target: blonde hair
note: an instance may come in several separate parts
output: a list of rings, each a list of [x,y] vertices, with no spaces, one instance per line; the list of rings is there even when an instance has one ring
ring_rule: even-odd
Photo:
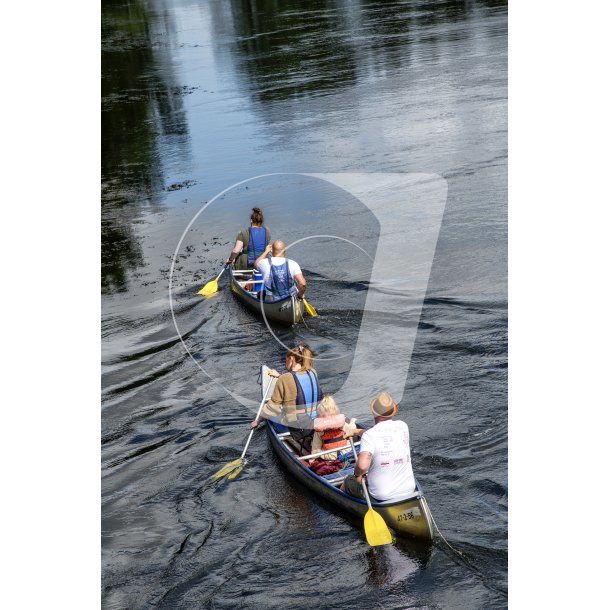
[[[313,358],[319,354],[312,351],[310,347],[306,344],[300,344],[290,350],[287,354],[295,358],[296,363],[300,364],[304,371],[310,371],[313,367]]]
[[[339,408],[334,399],[331,395],[327,395],[318,403],[317,408],[317,413],[319,417],[325,417],[333,415],[338,415],[340,412]]]

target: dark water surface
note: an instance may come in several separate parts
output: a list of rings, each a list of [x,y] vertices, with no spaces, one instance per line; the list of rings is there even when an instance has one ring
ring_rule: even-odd
[[[102,607],[107,608],[503,608],[507,607],[507,3],[334,0],[105,1],[102,9]],[[254,403],[260,394],[255,378],[261,363],[281,367],[283,350],[263,324],[233,298],[223,277],[219,294],[206,301],[194,293],[217,272],[254,205],[261,205],[275,235],[289,242],[307,235],[336,235],[347,241],[320,238],[296,245],[292,251],[309,280],[308,298],[322,315],[292,329],[274,329],[283,342],[308,341],[323,356],[317,367],[325,391],[338,392],[348,376],[362,319],[380,229],[373,214],[353,195],[305,173],[394,172],[437,174],[447,181],[447,199],[400,410],[410,429],[414,468],[442,534],[462,555],[456,555],[439,538],[430,546],[402,540],[389,548],[370,549],[360,528],[291,480],[277,462],[262,431],[255,433],[249,452],[251,461],[238,479],[214,488],[205,484],[210,474],[241,453],[254,412],[235,397]],[[204,204],[235,183],[273,173],[228,190],[191,223]],[[409,262],[396,242],[395,264],[404,268]],[[371,387],[383,380],[383,371],[369,370]],[[398,310],[386,315],[390,325],[406,313]],[[173,314],[168,300],[171,275]]]

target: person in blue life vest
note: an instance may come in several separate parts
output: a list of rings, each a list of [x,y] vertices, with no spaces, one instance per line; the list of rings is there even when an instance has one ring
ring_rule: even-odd
[[[285,257],[286,246],[282,240],[276,240],[271,246],[267,246],[264,251],[255,262],[255,268],[262,274],[265,293],[265,301],[272,302],[283,299],[291,295],[295,295],[302,300],[307,287],[307,283],[299,265],[295,261]],[[271,257],[267,258],[270,253]]]
[[[262,210],[257,207],[253,207],[250,219],[250,227],[246,228],[239,232],[236,239],[235,244],[225,264],[231,264],[235,261],[234,269],[238,270],[242,270],[254,268],[256,259],[262,254],[266,246],[271,243],[271,230],[263,225],[264,220]]]
[[[278,378],[271,397],[264,405],[259,416],[250,423],[251,427],[255,428],[265,419],[270,419],[278,424],[278,432],[290,431],[290,435],[304,455],[310,452],[313,435],[313,421],[317,416],[317,404],[325,396],[319,384],[317,374],[313,366],[315,354],[307,344],[302,343],[289,350],[285,356],[285,366],[287,373],[281,374],[273,368],[268,374]]]
[[[414,493],[416,485],[411,462],[408,427],[405,422],[393,419],[398,411],[398,407],[388,392],[382,392],[370,402],[370,409],[376,424],[367,430],[357,428],[353,435],[361,437],[360,449],[353,475],[347,475],[340,489],[350,495],[364,499],[364,493],[362,489],[362,477],[366,475],[366,480],[371,498],[378,501],[384,501],[405,499]]]

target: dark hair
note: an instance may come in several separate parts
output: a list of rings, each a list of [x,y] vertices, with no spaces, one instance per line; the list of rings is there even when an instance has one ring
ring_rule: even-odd
[[[261,209],[257,207],[254,207],[251,216],[250,220],[251,218],[252,223],[259,225],[263,225],[263,214]]]
[[[296,362],[302,366],[306,372],[307,371],[313,368],[313,358],[318,355],[317,353],[312,351],[310,347],[306,344],[300,344],[290,350],[287,355],[290,355],[294,357]]]

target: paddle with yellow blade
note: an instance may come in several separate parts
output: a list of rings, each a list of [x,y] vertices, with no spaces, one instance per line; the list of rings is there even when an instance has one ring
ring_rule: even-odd
[[[211,296],[217,292],[218,292],[218,281],[226,269],[227,269],[228,265],[225,265],[220,273],[217,277],[206,284],[202,289],[197,292],[197,294],[207,297]]]
[[[315,317],[319,315],[313,306],[307,302],[305,298],[302,298],[303,302],[306,311],[311,317]]]
[[[244,459],[245,455],[251,440],[255,429],[253,427],[249,434],[246,444],[240,457],[230,462],[224,466],[209,478],[218,479],[227,476],[227,479],[234,479],[239,474],[248,461]],[[256,419],[258,419],[268,395],[275,384],[273,383],[269,383],[265,391],[256,416]]]
[[[368,510],[364,518],[364,528],[367,541],[371,546],[376,546],[388,544],[393,544],[392,536],[382,516],[372,508],[371,502],[365,481],[363,476],[362,481],[362,485],[368,506]],[[355,460],[357,458],[356,451],[352,437],[349,438]]]

